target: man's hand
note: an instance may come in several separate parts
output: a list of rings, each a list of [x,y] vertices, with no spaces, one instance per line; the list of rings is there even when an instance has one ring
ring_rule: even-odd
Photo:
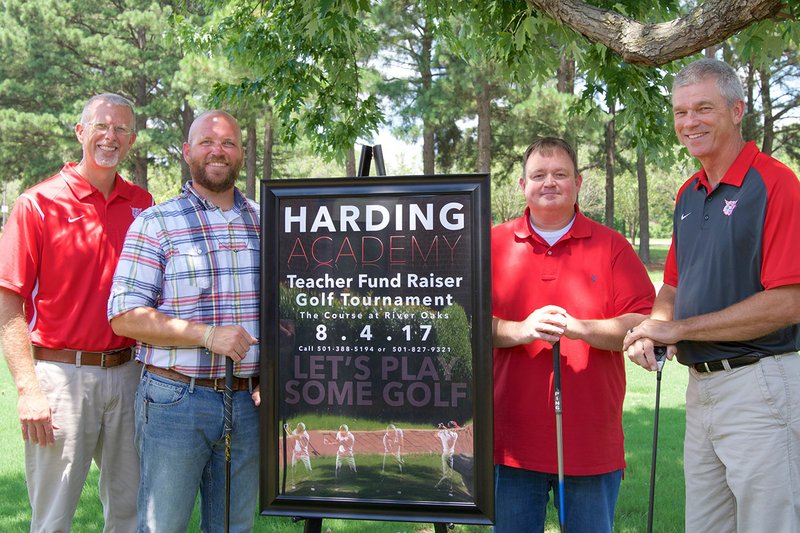
[[[18,414],[21,425],[23,440],[29,441],[34,444],[38,444],[43,447],[54,444],[55,440],[54,435],[54,429],[60,429],[52,422],[52,415],[49,403],[44,395],[40,392],[37,394],[31,393],[19,395],[18,404]]]
[[[542,340],[551,344],[557,342],[564,333],[567,325],[567,313],[563,308],[553,305],[549,305],[538,309],[533,312],[525,319],[518,323],[518,334],[521,340],[520,344],[528,344],[537,340]]]
[[[242,326],[236,325],[230,325],[226,326],[217,326],[209,343],[209,348],[212,352],[224,355],[238,362],[244,359],[251,345],[257,344],[258,340],[250,335]]]
[[[652,319],[648,319],[628,331],[623,342],[623,348],[630,361],[646,369],[653,371],[659,370],[654,351],[654,346],[659,345],[666,346],[667,350],[666,358],[672,360],[677,352],[676,343],[680,340],[678,328],[672,322]]]
[[[254,389],[251,395],[251,399],[253,400],[254,404],[256,407],[260,406],[261,401],[260,388],[260,384],[259,383]],[[288,432],[288,428],[286,424],[284,424],[284,430]]]

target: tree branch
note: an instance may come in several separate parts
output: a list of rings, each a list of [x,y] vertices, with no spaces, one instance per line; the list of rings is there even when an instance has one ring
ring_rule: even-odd
[[[596,7],[578,0],[526,0],[530,5],[542,13],[582,34],[591,41],[602,44],[622,57],[625,62],[650,66],[658,66],[695,53],[723,41],[741,29],[755,22],[773,17],[782,9],[784,3],[780,0],[709,0],[700,4],[684,16],[663,23],[645,24],[614,11]]]

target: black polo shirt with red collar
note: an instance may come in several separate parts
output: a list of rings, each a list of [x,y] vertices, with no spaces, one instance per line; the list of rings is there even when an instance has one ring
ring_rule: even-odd
[[[754,142],[749,142],[743,149],[716,188],[712,190],[704,170],[697,172],[679,190],[674,214],[673,239],[665,267],[664,282],[677,288],[674,309],[674,319],[682,319],[721,310],[764,290],[791,284],[800,284],[800,261],[797,250],[800,233],[800,182],[790,169],[775,159],[760,152]],[[800,325],[796,324],[753,340],[741,342],[698,342],[684,341],[678,343],[678,360],[685,365],[750,354],[772,355],[796,351],[800,346]]]

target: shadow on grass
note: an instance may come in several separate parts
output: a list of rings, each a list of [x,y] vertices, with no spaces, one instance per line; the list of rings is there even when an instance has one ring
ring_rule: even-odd
[[[23,474],[7,474],[0,477],[0,531],[7,532],[21,532],[28,531],[30,524],[30,511],[26,486],[25,479]]]
[[[26,532],[30,530],[31,511],[28,498],[26,481],[23,473],[0,476],[0,529],[3,533],[10,532]],[[88,475],[72,524],[72,531],[82,532],[103,531],[103,515],[97,488],[99,473],[94,466]]]

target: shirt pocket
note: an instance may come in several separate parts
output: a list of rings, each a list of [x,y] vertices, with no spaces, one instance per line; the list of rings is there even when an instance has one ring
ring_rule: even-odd
[[[184,304],[191,304],[185,300],[197,298],[202,294],[211,290],[213,281],[209,248],[203,243],[189,243],[175,246],[165,269],[165,289],[164,300],[178,299]]]

